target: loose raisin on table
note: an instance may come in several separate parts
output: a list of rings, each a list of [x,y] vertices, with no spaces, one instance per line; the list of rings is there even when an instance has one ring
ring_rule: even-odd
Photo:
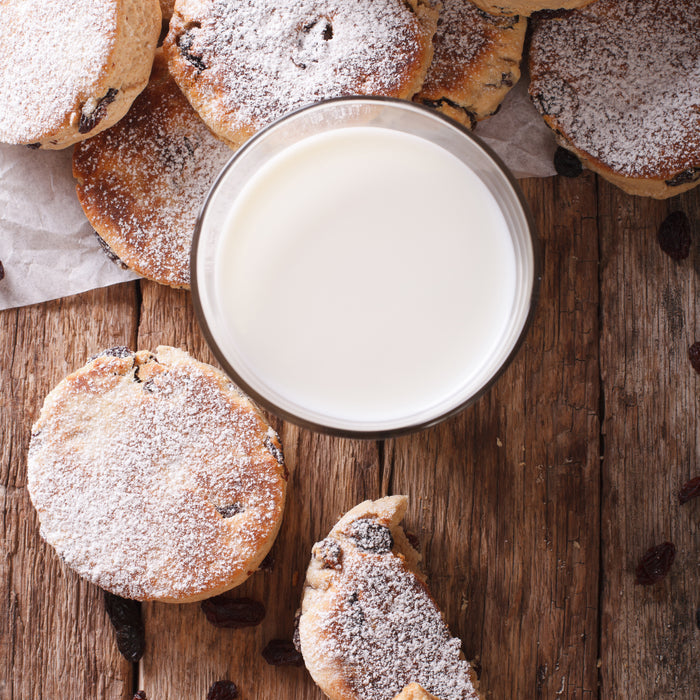
[[[689,359],[693,368],[696,372],[700,373],[700,341],[696,341],[689,347],[688,354]]]
[[[233,700],[238,697],[238,690],[236,685],[232,681],[226,680],[219,680],[212,684],[208,692],[206,700]]]
[[[562,176],[570,178],[575,178],[582,174],[583,170],[583,166],[579,158],[572,152],[562,147],[558,147],[555,152],[554,157],[554,166],[557,173]]]
[[[145,631],[141,613],[141,605],[138,601],[126,599],[105,591],[105,607],[116,633],[117,646],[120,652],[128,661],[135,663],[142,657],[145,649]]]
[[[690,480],[683,485],[678,494],[678,500],[681,505],[696,497],[700,496],[700,475]]]
[[[681,211],[674,211],[668,215],[661,224],[658,231],[657,238],[661,249],[673,259],[679,261],[688,257],[690,251],[691,239],[691,233],[690,222],[686,214]]]
[[[293,643],[289,640],[273,639],[266,646],[263,650],[262,654],[265,660],[269,665],[278,666],[303,666],[303,658],[300,652],[296,650]]]
[[[265,616],[265,608],[262,603],[248,598],[231,599],[224,596],[217,596],[202,601],[201,607],[208,621],[214,626],[224,628],[239,628],[255,626],[261,623]]]
[[[0,262],[0,282],[3,278],[4,279],[5,274],[4,269],[4,267],[1,261]]]
[[[668,574],[675,557],[675,546],[670,542],[665,542],[647,550],[637,566],[636,571],[636,583],[642,585],[653,585],[662,579]]]

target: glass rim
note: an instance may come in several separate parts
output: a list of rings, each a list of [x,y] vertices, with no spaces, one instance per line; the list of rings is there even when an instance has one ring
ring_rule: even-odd
[[[420,431],[440,423],[461,412],[474,403],[492,387],[511,363],[521,347],[532,323],[539,298],[542,274],[541,246],[531,211],[517,180],[497,154],[479,137],[459,122],[430,107],[393,97],[360,95],[336,97],[305,105],[283,115],[261,129],[236,150],[217,176],[210,188],[196,218],[190,258],[191,294],[196,319],[207,344],[226,373],[236,385],[264,409],[285,420],[313,431],[338,437],[371,440],[387,439]],[[525,220],[527,236],[532,247],[533,264],[531,285],[527,313],[521,329],[508,355],[483,386],[458,404],[426,420],[391,428],[382,428],[375,430],[362,430],[325,425],[302,417],[279,406],[247,383],[231,364],[215,339],[207,321],[200,295],[197,270],[198,254],[203,222],[211,202],[224,178],[246,152],[276,127],[304,113],[320,110],[341,103],[374,103],[422,113],[457,130],[477,145],[506,179],[514,195]]]

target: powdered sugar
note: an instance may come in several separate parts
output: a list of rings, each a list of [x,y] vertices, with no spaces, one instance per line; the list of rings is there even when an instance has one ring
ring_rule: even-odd
[[[443,0],[436,34],[434,38],[435,53],[422,90],[429,93],[433,91],[457,88],[473,74],[479,61],[483,59],[484,54],[494,50],[499,43],[498,35],[508,28],[512,27],[517,20],[507,17],[497,17],[488,15],[479,9],[468,0]]]
[[[118,595],[140,599],[188,597],[220,587],[237,575],[246,576],[252,561],[263,558],[280,520],[285,488],[281,466],[264,443],[275,436],[246,399],[216,371],[171,348],[157,348],[160,363],[145,353],[128,357],[102,356],[62,382],[47,398],[29,448],[29,490],[40,517],[42,535],[76,572]],[[237,514],[223,518],[219,509],[239,503]]]
[[[211,111],[214,119],[227,119],[232,128],[250,132],[294,108],[329,97],[352,94],[377,94],[404,97],[425,60],[430,39],[410,5],[402,0],[373,0],[342,2],[338,0],[212,0],[207,3],[182,2],[176,9],[176,19],[169,36],[171,58],[201,68],[190,89],[205,106],[200,112]]]
[[[423,584],[398,554],[386,550],[386,537],[379,537],[380,532],[389,529],[366,517],[351,523],[345,535],[340,537],[337,526],[329,537],[314,548],[315,559],[309,571],[319,566],[311,579],[322,582],[314,596],[304,600],[302,623],[313,628],[303,627],[302,648],[307,665],[311,670],[323,668],[322,675],[331,683],[329,676],[337,679],[338,686],[348,686],[355,697],[365,700],[390,700],[413,681],[443,700],[462,700],[479,698],[470,678],[470,665],[460,657],[460,641],[452,637],[437,607]],[[370,522],[374,523],[372,542],[380,545],[375,553],[356,545],[357,535],[367,532]],[[327,555],[331,550],[335,553],[330,564]]]
[[[533,31],[530,60],[532,78],[530,93],[534,103],[543,114],[551,115],[567,140],[619,174],[632,177],[670,178],[688,169],[700,167],[700,3],[671,0],[599,0],[587,8],[574,12],[562,19],[540,20]]]
[[[188,286],[190,281],[190,249],[197,214],[214,179],[233,153],[228,146],[214,137],[191,107],[167,72],[164,63],[157,59],[156,68],[148,87],[137,99],[126,117],[110,130],[76,146],[74,161],[75,174],[81,179],[77,191],[91,223],[119,257],[131,268],[151,279],[175,286]]]
[[[47,2],[43,0],[4,0],[0,11],[0,140],[9,143],[23,143],[39,141],[71,120],[79,119],[83,104],[97,97],[94,93],[114,45],[117,16],[117,2],[113,0],[74,0],[70,2]]]

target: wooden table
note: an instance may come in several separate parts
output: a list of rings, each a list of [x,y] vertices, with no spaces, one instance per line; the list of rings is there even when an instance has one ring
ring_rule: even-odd
[[[695,617],[700,604],[700,499],[679,507],[676,494],[683,483],[700,472],[700,380],[687,359],[688,346],[700,335],[700,189],[666,202],[630,197],[590,174],[575,180],[555,178],[522,182],[542,238],[544,275],[537,315],[517,359],[479,403],[442,425],[402,439],[368,442],[330,438],[272,419],[282,437],[291,474],[288,504],[271,571],[260,571],[232,594],[264,600],[268,616],[258,628],[225,631],[209,626],[198,605],[144,604],[148,649],[137,666],[118,655],[99,589],[77,578],[42,541],[26,488],[25,463],[31,425],[48,390],[95,352],[117,344],[149,349],[161,344],[180,345],[204,361],[213,361],[194,318],[189,294],[145,282],[135,282],[0,314],[2,401],[0,424],[4,544],[0,568],[0,698],[18,700],[85,698],[130,699],[135,689],[145,689],[149,700],[203,700],[212,681],[229,677],[239,685],[242,699],[308,699],[322,697],[304,669],[268,667],[259,653],[270,638],[290,638],[310,550],[343,512],[363,499],[404,492],[411,498],[405,526],[419,537],[432,591],[469,658],[479,660],[482,689],[488,698],[700,698],[700,632]],[[691,258],[677,264],[660,250],[655,236],[659,223],[671,209],[686,210],[696,230]],[[651,587],[635,586],[634,569],[648,547],[667,540],[676,543],[677,558],[667,579]]]

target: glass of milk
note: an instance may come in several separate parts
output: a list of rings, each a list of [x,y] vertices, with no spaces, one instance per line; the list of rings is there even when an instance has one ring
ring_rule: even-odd
[[[199,216],[192,249],[192,291],[197,318],[216,357],[234,381],[262,405],[290,421],[321,431],[353,437],[380,438],[426,427],[458,412],[486,390],[514,355],[532,315],[539,275],[532,220],[517,184],[496,156],[469,131],[432,110],[409,102],[385,98],[351,97],[322,102],[289,114],[260,132],[239,149],[217,179]]]

